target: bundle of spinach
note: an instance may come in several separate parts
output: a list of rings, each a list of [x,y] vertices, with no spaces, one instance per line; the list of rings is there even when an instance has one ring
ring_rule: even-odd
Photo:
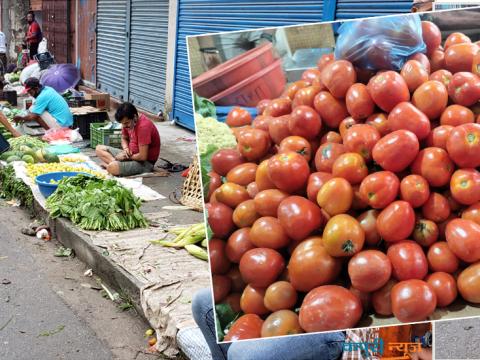
[[[15,172],[14,167],[10,165],[5,167],[0,167],[0,197],[10,200],[15,199],[19,201],[24,206],[31,210],[33,209],[33,195],[31,189],[22,181],[15,176]]]
[[[84,175],[77,176],[63,179],[59,182],[56,192],[47,199],[47,207],[52,218],[64,217],[68,218],[82,229],[89,230],[123,231],[141,227],[148,227],[148,222],[140,210],[141,200],[134,196],[131,190],[124,188],[114,180],[104,180]]]

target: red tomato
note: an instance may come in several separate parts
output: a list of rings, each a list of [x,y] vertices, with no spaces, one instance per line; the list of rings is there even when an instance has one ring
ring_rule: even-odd
[[[449,247],[447,242],[441,241],[435,243],[431,245],[427,253],[427,258],[431,271],[441,271],[449,273],[455,273],[459,266],[459,260]]]
[[[291,134],[303,137],[309,140],[313,139],[319,135],[322,126],[322,122],[320,117],[316,111],[310,107],[306,106],[297,106],[293,111],[289,120],[289,130]]]
[[[415,91],[412,97],[412,103],[431,120],[438,118],[442,113],[445,109],[448,103],[448,93],[447,89],[443,83],[436,81],[429,80],[418,87]]]
[[[462,206],[459,202],[454,199],[452,195],[450,190],[445,190],[443,193],[443,195],[447,198],[449,205],[450,208],[452,212],[457,212],[461,210]]]
[[[359,252],[363,247],[365,239],[365,234],[363,229],[357,220],[351,216],[346,214],[339,214],[330,218],[325,227],[323,233],[323,244],[328,253],[332,256],[337,257],[344,257],[351,256]]]
[[[429,183],[432,187],[441,187],[447,185],[454,170],[454,165],[446,151],[440,148],[430,147],[420,151],[411,165],[411,173],[423,176]]]
[[[353,199],[353,190],[351,184],[346,179],[340,178],[332,178],[325,183],[320,189],[317,194],[317,202],[320,207],[327,212],[330,216],[344,213],[350,209]]]
[[[263,114],[265,110],[268,106],[271,100],[267,99],[263,99],[258,102],[256,107],[258,116],[259,115],[263,115]]]
[[[311,108],[315,107],[314,106],[314,99],[319,92],[323,90],[321,86],[307,86],[309,87],[302,88],[298,90],[296,94],[292,103],[292,109],[294,109],[299,106],[307,106]]]
[[[473,204],[463,211],[461,216],[463,220],[464,219],[471,220],[480,225],[480,201],[479,203]]]
[[[444,69],[445,65],[445,54],[443,50],[441,49],[438,49],[434,50],[430,57],[431,69],[432,72],[435,72],[439,70]],[[433,80],[438,80],[436,79],[430,79]]]
[[[451,210],[447,198],[442,195],[438,193],[432,192],[429,197],[427,201],[422,207],[422,213],[425,218],[434,222],[439,223],[445,221],[450,215]]]
[[[432,129],[432,130],[426,140],[426,145],[429,147],[434,147],[441,148],[445,150],[446,150],[446,143],[451,131],[454,127],[449,125],[442,125]]]
[[[297,293],[295,289],[290,282],[284,281],[279,281],[270,285],[266,290],[264,299],[264,303],[265,307],[271,311],[276,311],[286,309],[290,309],[294,307],[297,301]]]
[[[476,304],[480,303],[480,263],[476,263],[471,265],[461,272],[457,280],[458,289],[462,297],[468,302]]]
[[[474,113],[468,108],[460,105],[449,105],[442,114],[440,120],[441,125],[445,125],[458,126],[467,123],[474,123],[475,121]]]
[[[446,50],[451,46],[456,44],[467,43],[471,43],[471,39],[464,34],[459,32],[454,32],[449,35],[446,40],[444,44],[445,51]]]
[[[480,98],[480,78],[476,75],[469,72],[460,72],[455,74],[454,74],[448,86],[448,93],[451,99],[457,104],[465,106],[471,106],[478,102]]]
[[[289,194],[280,190],[276,189],[268,189],[260,192],[255,196],[254,200],[255,208],[256,212],[262,216],[271,216],[276,217],[279,204],[285,199],[289,196]]]
[[[344,144],[347,151],[359,153],[367,161],[372,160],[372,151],[374,147],[380,139],[380,135],[376,128],[373,126],[365,124],[358,124],[354,125],[345,132],[344,140]]]
[[[325,143],[337,143],[341,144],[342,143],[342,139],[341,135],[337,132],[333,131],[329,131],[323,135],[320,141],[320,145],[324,144]]]
[[[428,58],[425,54],[421,53],[416,53],[408,58],[408,60],[414,60],[419,62],[427,72],[429,75],[431,71],[431,67],[430,62]]]
[[[236,166],[241,164],[245,162],[245,160],[240,153],[240,152],[235,149],[221,149],[214,153],[211,159],[211,163],[213,171],[221,176],[226,176],[229,171]]]
[[[449,84],[453,76],[452,73],[447,70],[443,69],[439,69],[430,75],[429,80],[434,81],[438,81],[444,84],[444,86],[448,88],[448,84]]]
[[[266,287],[275,281],[282,272],[284,270],[285,264],[283,257],[275,250],[267,248],[253,248],[255,249],[248,250],[242,257],[239,264],[239,267],[243,280],[247,283],[255,287]]]
[[[397,130],[381,138],[375,145],[372,151],[372,156],[375,162],[380,165],[383,169],[394,172],[400,172],[406,169],[410,165],[417,155],[419,150],[419,141],[415,134],[407,130]]]
[[[224,258],[226,256],[230,262],[239,263],[243,255],[249,250],[253,249],[255,247],[251,240],[250,235],[250,228],[248,227],[246,228],[238,229],[229,237],[223,252],[221,253]],[[212,239],[209,244],[209,249],[211,265],[212,267]]]
[[[360,193],[360,184],[358,184],[352,186],[353,193],[353,197],[351,209],[354,210],[363,210],[367,208],[369,204],[365,201]]]
[[[272,140],[275,144],[279,144],[285,138],[291,135],[289,129],[290,115],[285,115],[278,117],[272,118],[269,124],[269,134]]]
[[[322,71],[327,65],[331,63],[335,60],[333,52],[329,54],[325,54],[321,56],[317,63],[317,66],[320,71]]]
[[[332,169],[332,175],[335,177],[340,177],[345,179],[353,185],[358,184],[368,175],[368,169],[365,163],[364,159],[360,154],[354,153],[346,153],[339,156],[334,163]]]
[[[366,85],[359,83],[354,84],[348,89],[345,100],[348,111],[353,118],[357,120],[365,119],[372,115],[375,109],[375,104],[371,97],[369,93]]]
[[[477,51],[473,58],[472,69],[471,67],[471,72],[478,76],[479,74],[480,76],[480,51]],[[480,44],[478,41],[475,45],[480,46]]]
[[[255,161],[260,159],[264,157],[268,152],[270,148],[270,139],[268,133],[262,130],[256,129],[249,129],[242,132],[239,136],[237,140],[238,144],[238,149],[242,156],[249,161]]]
[[[233,230],[235,226],[232,219],[233,211],[231,208],[221,203],[217,203],[213,204],[211,203],[206,205],[207,215],[207,219],[208,223],[211,228],[213,233],[218,237],[223,238],[227,237]]]
[[[337,278],[341,270],[341,260],[333,257],[328,253],[323,245],[322,237],[312,237],[306,239],[296,246],[290,258],[288,269],[290,281],[294,288],[298,291],[306,292],[316,287],[330,283]]]
[[[422,64],[416,60],[408,60],[404,65],[400,73],[407,85],[410,92],[414,92],[420,85],[429,80],[429,74]]]
[[[369,92],[374,102],[384,111],[389,112],[399,103],[410,100],[410,93],[407,85],[405,81],[401,76],[401,75],[393,71],[386,71],[375,76],[370,80],[367,86]]]
[[[359,299],[354,294],[344,287],[333,285],[324,285],[311,290],[306,296],[300,308],[299,317],[301,327],[307,332],[315,332],[342,329],[355,327],[363,313],[362,304]]]
[[[246,286],[241,276],[241,274],[238,268],[238,266],[233,266],[226,275],[231,278],[232,284],[231,289],[232,293],[238,293],[236,294],[243,292],[243,291]],[[239,294],[238,299],[238,308],[240,305],[240,298],[241,294]]]
[[[447,141],[447,151],[451,158],[459,167],[466,168],[474,168],[480,166],[480,124],[464,124],[456,127],[451,131]]]
[[[430,122],[427,116],[410,103],[408,102],[402,102],[396,106],[390,113],[388,117],[389,128],[393,131],[400,130],[408,130],[415,134],[419,140],[425,139],[429,134],[431,129]]]
[[[321,73],[318,69],[308,69],[304,71],[302,75],[302,80],[309,81],[307,82],[314,83],[312,82],[317,81],[320,79]]]
[[[363,292],[357,289],[350,285],[349,290],[349,291],[359,298],[362,304],[363,312],[365,313],[369,313],[372,306],[371,301],[371,293]]]
[[[310,82],[303,80],[299,80],[289,85],[286,89],[284,93],[286,95],[292,100],[294,100],[296,93],[301,89],[310,86]]]
[[[400,186],[401,199],[410,203],[412,207],[416,208],[422,206],[428,199],[430,194],[429,185],[425,178],[421,176],[417,175],[409,175],[402,179]]]
[[[263,113],[263,115],[271,116],[274,117],[278,117],[284,115],[290,114],[292,107],[292,102],[290,99],[286,98],[278,98],[280,99],[275,99],[270,101],[268,105],[265,109]]]
[[[310,201],[315,202],[317,201],[317,198],[318,192],[323,185],[329,180],[333,177],[333,175],[329,173],[323,172],[315,172],[310,175],[308,180],[307,191],[307,196]]]
[[[284,139],[283,139],[279,146],[278,153],[280,154],[282,153],[295,152],[303,156],[308,163],[311,159],[312,153],[312,149],[311,145],[305,138],[298,136],[290,136]]]
[[[252,225],[254,221],[261,216],[256,212],[255,204],[254,200],[250,199],[239,204],[235,209],[232,216],[233,221],[237,227],[242,228],[248,227]]]
[[[406,239],[413,231],[415,224],[415,215],[412,207],[407,201],[394,201],[379,213],[377,220],[377,231],[384,240],[388,242],[395,242]]]
[[[449,247],[458,258],[466,262],[471,263],[480,260],[480,226],[471,220],[459,219],[454,219],[448,223],[445,233],[446,239]]]
[[[269,123],[273,118],[270,116],[259,115],[253,120],[252,124],[252,128],[259,129],[268,132],[269,130]]]
[[[334,161],[342,154],[346,152],[345,146],[343,144],[331,143],[326,143],[321,145],[317,151],[314,160],[317,171],[327,172],[331,173]]]
[[[257,168],[255,179],[255,182],[259,191],[275,188],[275,186],[271,180],[268,174],[268,160],[265,160],[261,162]]]
[[[214,301],[216,304],[222,302],[229,293],[231,288],[231,280],[228,276],[222,275],[213,275],[212,278],[213,291],[214,297]]]
[[[375,210],[368,210],[363,213],[356,218],[365,233],[365,240],[366,244],[373,246],[377,245],[380,242],[381,238],[377,230],[376,223],[379,211]]]
[[[422,37],[427,47],[427,54],[430,55],[436,49],[441,45],[442,36],[440,30],[437,25],[432,22],[428,21],[422,21]]]
[[[238,185],[234,183],[227,182],[220,186],[217,192],[216,196],[216,200],[232,208],[234,208],[244,201],[250,199],[250,197],[244,186]]]
[[[226,243],[219,239],[211,239],[208,246],[209,248],[210,267],[212,274],[217,275],[222,275],[229,271],[230,266],[230,262],[227,258],[226,253]]]
[[[457,297],[457,286],[455,278],[451,275],[447,273],[443,272],[436,272],[427,276],[426,281],[433,289],[436,295],[437,299],[437,307],[445,307],[451,304]]]
[[[329,92],[325,91],[321,91],[315,96],[314,101],[314,107],[315,109],[321,117],[322,121],[330,128],[334,128],[338,127],[341,121],[348,116],[347,108],[344,100],[338,99],[332,96]]]
[[[231,293],[226,297],[224,302],[230,306],[232,310],[236,313],[241,312],[240,303],[240,301],[241,293]]]
[[[338,127],[338,129],[343,140],[344,137],[345,139],[345,135],[348,129],[357,124],[357,121],[351,117],[347,117],[341,121]]]
[[[372,293],[372,304],[375,311],[378,315],[388,316],[392,315],[392,311],[391,290],[394,285],[398,283],[395,279],[390,279],[382,288]]]
[[[271,157],[268,161],[268,176],[278,189],[291,193],[295,192],[305,187],[310,171],[308,163],[302,155],[294,152],[290,152],[288,153],[278,154]]]
[[[257,164],[253,163],[245,163],[236,166],[227,173],[226,178],[228,182],[234,183],[239,185],[246,186],[251,182],[255,181],[255,176],[257,168]]]
[[[370,125],[377,129],[381,136],[384,136],[391,132],[391,131],[388,125],[388,119],[386,115],[382,113],[377,113],[368,117],[365,123],[365,124]]]
[[[265,289],[251,286],[252,285],[247,285],[243,291],[240,300],[240,306],[242,311],[247,314],[265,315],[270,312],[264,305]]]
[[[379,171],[381,172],[376,172],[369,175],[363,180],[360,186],[360,193],[362,198],[373,208],[378,209],[382,209],[389,205],[397,196],[399,190],[400,182],[397,176],[393,173],[389,171]]]
[[[480,200],[480,174],[477,170],[473,169],[459,169],[453,173],[450,183],[450,190],[453,197],[456,201],[464,205],[472,205]]]
[[[274,217],[266,216],[267,217],[262,217],[255,221],[250,231],[250,239],[253,244],[258,247],[275,249],[279,249],[288,245],[290,241],[285,231],[281,225],[278,219]]]
[[[431,286],[424,281],[416,279],[401,281],[393,287],[391,291],[392,305],[392,311],[396,318],[402,322],[414,322],[426,320],[434,311],[437,304],[437,300],[435,292]]]
[[[276,336],[291,335],[303,333],[303,329],[301,328],[299,323],[298,316],[294,311],[288,310],[279,310],[269,315],[263,324],[261,334],[262,338],[266,338]]]
[[[420,219],[415,224],[413,235],[413,239],[420,245],[424,247],[428,247],[437,241],[439,234],[438,226],[434,222],[430,220]]]
[[[385,285],[390,278],[392,270],[392,266],[388,257],[380,251],[376,250],[366,250],[358,253],[351,258],[348,264],[348,272],[352,285],[357,289],[364,292],[370,292],[378,290]]]
[[[338,60],[330,63],[331,64],[326,65],[321,74],[321,80],[322,82],[333,96],[337,98],[344,98],[350,86],[356,82],[356,73],[354,68],[352,64],[345,60]]]
[[[472,71],[473,59],[475,55],[479,49],[477,45],[469,43],[464,43],[460,44],[456,44],[449,47],[445,52],[445,61],[446,69],[454,73],[465,71]]]
[[[237,319],[233,324],[229,330],[227,335],[224,337],[224,341],[228,342],[248,339],[252,339],[261,337],[261,329],[263,324],[263,320],[257,315],[253,314],[246,314]]]
[[[278,218],[290,238],[296,241],[303,240],[313,232],[319,228],[323,221],[323,216],[319,207],[311,201],[299,196],[290,196],[281,202],[278,208]]]
[[[252,123],[252,119],[251,115],[248,111],[248,110],[238,107],[233,107],[229,112],[227,116],[226,123],[228,126],[233,127],[238,127],[242,126],[249,125]]]
[[[222,180],[220,176],[216,173],[212,171],[208,173],[209,178],[210,178],[208,195],[207,196],[206,201],[208,202],[210,199],[214,191],[218,189],[222,184]]]

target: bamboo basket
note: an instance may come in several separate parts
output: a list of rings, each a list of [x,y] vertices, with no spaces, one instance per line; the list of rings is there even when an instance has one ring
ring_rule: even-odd
[[[187,177],[184,182],[182,192],[182,196],[180,202],[182,205],[187,206],[195,210],[202,212],[203,210],[203,200],[201,183],[200,178],[200,169],[198,163],[198,159],[195,155]]]

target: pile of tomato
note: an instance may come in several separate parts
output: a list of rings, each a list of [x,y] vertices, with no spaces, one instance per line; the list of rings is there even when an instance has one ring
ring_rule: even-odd
[[[480,47],[463,34],[453,33],[441,44],[441,34],[435,23],[421,22],[427,54],[413,54],[400,71],[371,72],[357,69],[348,61],[334,59],[332,54],[321,56],[317,68],[305,71],[301,80],[289,85],[281,98],[261,101],[257,107],[258,115],[254,120],[246,110],[235,107],[226,119],[238,142],[237,149],[221,149],[213,155],[207,204],[208,222],[214,234],[209,244],[215,303],[229,303],[234,310],[243,312],[228,331],[225,341],[350,328],[357,326],[362,317],[371,314],[396,317],[400,323],[426,320],[438,308],[445,307],[456,301],[480,304],[480,171],[480,107]]]

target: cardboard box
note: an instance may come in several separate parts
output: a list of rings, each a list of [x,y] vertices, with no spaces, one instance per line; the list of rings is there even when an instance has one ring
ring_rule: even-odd
[[[85,96],[85,100],[93,100],[97,101],[95,107],[99,108],[98,109],[110,111],[110,95],[107,93],[102,93],[90,94],[86,93]]]

